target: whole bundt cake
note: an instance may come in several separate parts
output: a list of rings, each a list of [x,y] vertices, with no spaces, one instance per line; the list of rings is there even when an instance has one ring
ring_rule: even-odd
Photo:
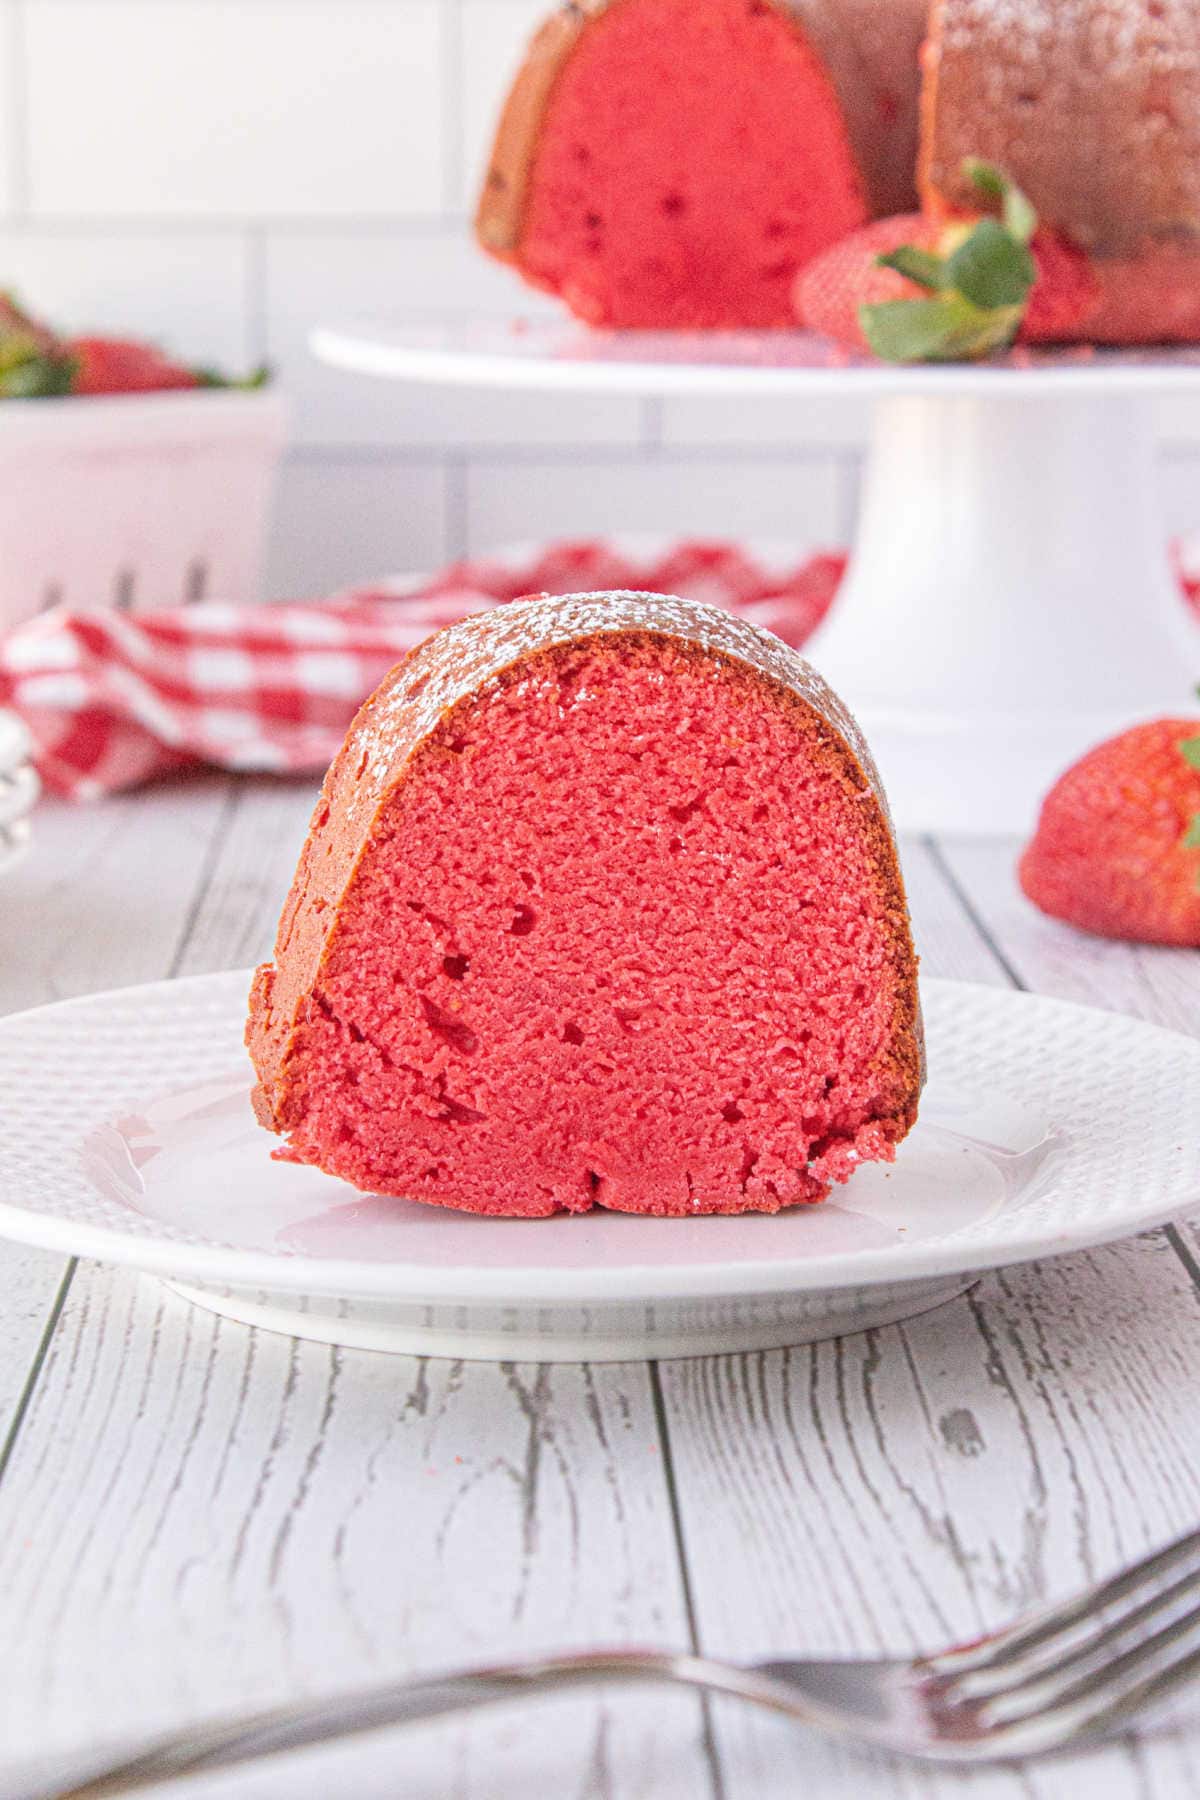
[[[476,217],[479,242],[591,323],[631,327],[770,327],[795,323],[789,296],[799,272],[869,220],[912,210],[917,187],[931,225],[979,205],[965,166],[972,157],[1002,168],[1028,196],[1049,238],[1091,259],[1095,302],[1079,334],[1107,344],[1188,339],[1200,335],[1200,3],[1196,0],[568,0],[536,36],[504,108]]]
[[[1126,257],[1150,243],[1178,243],[1200,237],[1200,7],[1195,0],[934,0],[923,61],[921,187],[935,206],[970,209],[976,201],[963,167],[974,156],[1003,167],[1029,196],[1044,224],[1065,232],[1075,245],[1100,257]]]
[[[503,110],[477,212],[479,243],[592,323],[624,327],[782,327],[793,323],[789,292],[798,267],[874,213],[898,210],[914,199],[917,129],[916,65],[927,0],[569,0],[536,34]]]
[[[660,1216],[765,1211],[819,1199],[868,1159],[888,1160],[915,1119],[923,1069],[915,960],[895,847],[877,776],[855,724],[814,670],[776,638],[713,608],[648,594],[599,594],[513,603],[443,631],[395,669],[361,711],[328,775],[281,921],[273,960],[255,975],[247,1030],[261,1123],[287,1138],[287,1154],[369,1190],[481,1213],[529,1217],[601,1207]]]

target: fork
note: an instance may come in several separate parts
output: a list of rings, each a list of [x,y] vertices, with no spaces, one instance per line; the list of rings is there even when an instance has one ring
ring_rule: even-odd
[[[975,1641],[917,1658],[858,1660],[775,1660],[738,1664],[671,1650],[617,1648],[521,1660],[386,1685],[208,1725],[165,1737],[119,1759],[81,1758],[54,1781],[0,1783],[0,1800],[115,1800],[161,1782],[400,1724],[425,1721],[461,1710],[593,1684],[670,1683],[744,1700],[845,1740],[915,1758],[970,1764],[1059,1750],[1122,1726],[1200,1674],[1200,1531],[1194,1531],[1067,1601]]]

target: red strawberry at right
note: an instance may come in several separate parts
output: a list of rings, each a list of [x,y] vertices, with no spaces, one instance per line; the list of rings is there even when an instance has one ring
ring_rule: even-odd
[[[1139,725],[1093,749],[1060,778],[1044,801],[1036,833],[1020,860],[1019,879],[1025,894],[1043,911],[1079,928],[1108,938],[1200,948],[1200,719],[1172,718]]]
[[[800,272],[795,291],[796,311],[803,324],[862,354],[871,350],[861,317],[861,308],[897,301],[920,301],[924,295],[915,282],[881,260],[909,246],[936,256],[945,229],[918,213],[878,219],[831,247]],[[1037,231],[1029,246],[1037,274],[1016,333],[1017,342],[1040,344],[1078,340],[1099,308],[1102,290],[1087,259],[1050,231]]]
[[[1015,343],[1136,345],[1200,340],[1200,257],[1191,245],[1154,243],[1122,258],[1092,258],[1039,221],[1030,201],[1000,168],[969,158],[964,169],[980,196],[980,212],[965,216],[909,214],[876,221],[835,245],[800,272],[793,300],[801,322],[857,352],[870,351],[893,362],[972,360],[988,356]]]

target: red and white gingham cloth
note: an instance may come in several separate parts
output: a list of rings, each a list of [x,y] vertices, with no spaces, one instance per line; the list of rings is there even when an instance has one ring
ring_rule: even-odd
[[[21,716],[33,736],[36,762],[48,787],[77,798],[96,797],[199,762],[239,771],[293,773],[321,771],[332,758],[358,705],[392,665],[430,634],[457,619],[528,594],[633,588],[691,596],[740,612],[798,644],[812,630],[832,598],[845,563],[840,556],[817,556],[775,571],[751,552],[726,543],[680,543],[653,551],[590,541],[555,544],[454,565],[425,582],[355,591],[322,602],[237,607],[212,602],[132,615],[103,610],[53,610],[13,630],[0,644],[0,702]]]
[[[677,594],[717,604],[770,629],[793,645],[801,645],[832,602],[846,562],[840,554],[815,554],[788,568],[731,543],[682,542],[654,551],[603,541],[561,543],[454,565],[426,582],[356,591],[319,603],[239,607],[210,603],[145,614],[55,610],[17,628],[0,642],[0,702],[22,717],[34,740],[36,762],[47,786],[78,798],[96,797],[196,763],[279,774],[320,771],[331,760],[357,707],[390,667],[430,633],[462,617],[525,595],[628,588]],[[1200,556],[1179,561],[1187,597],[1200,606]]]

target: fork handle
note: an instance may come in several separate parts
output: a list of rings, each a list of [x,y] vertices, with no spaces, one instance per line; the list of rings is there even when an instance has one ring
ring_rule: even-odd
[[[735,1696],[799,1715],[804,1705],[794,1689],[750,1668],[683,1653],[658,1650],[618,1649],[516,1660],[493,1666],[397,1683],[231,1719],[166,1735],[134,1751],[77,1757],[40,1777],[0,1783],[0,1800],[115,1800],[159,1783],[392,1726],[414,1723],[531,1694],[539,1695],[598,1682],[628,1684],[666,1682]]]

